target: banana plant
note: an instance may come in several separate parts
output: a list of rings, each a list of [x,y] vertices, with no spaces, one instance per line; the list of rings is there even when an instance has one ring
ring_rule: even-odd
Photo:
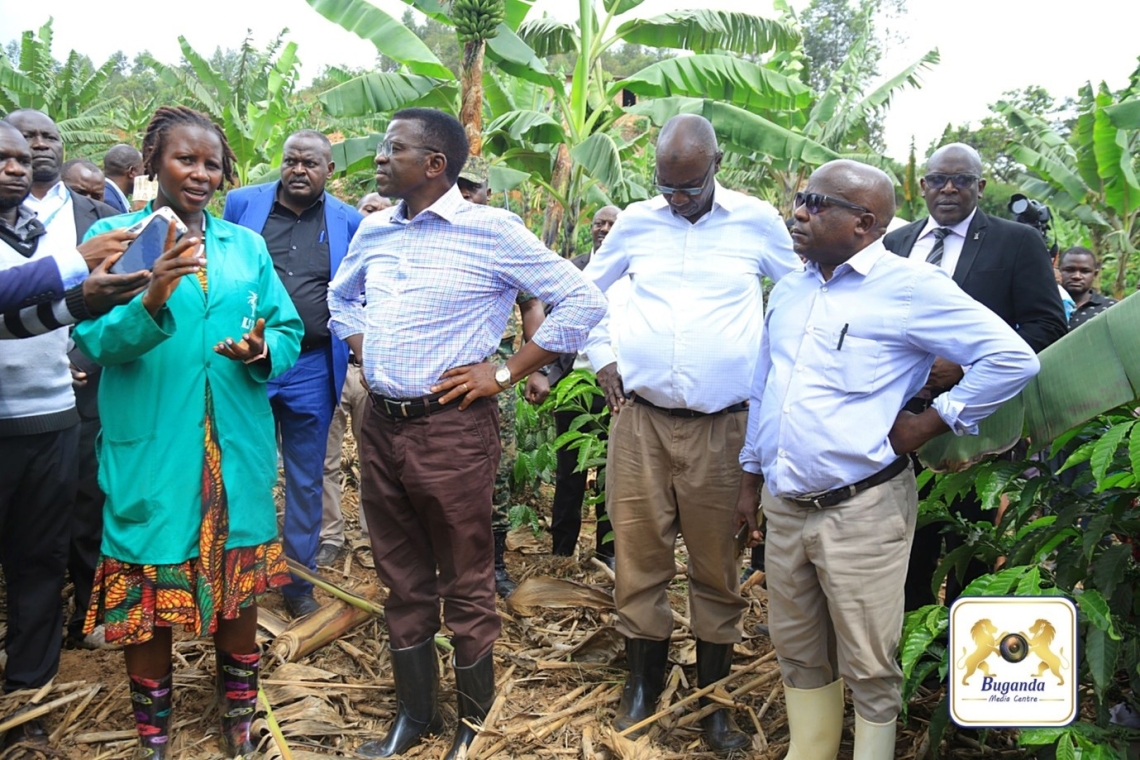
[[[458,39],[463,48],[460,78],[461,92],[460,119],[468,136],[471,155],[480,156],[482,152],[483,85],[483,68],[486,43],[498,35],[498,28],[505,18],[505,0],[452,0],[450,14],[454,22]]]
[[[301,112],[299,102],[292,97],[298,79],[299,65],[296,43],[284,41],[284,30],[265,52],[255,49],[248,36],[243,43],[237,65],[237,76],[233,81],[192,48],[184,37],[177,38],[189,69],[165,64],[147,56],[145,60],[162,80],[186,93],[189,102],[208,113],[225,131],[227,140],[234,152],[240,185],[270,178],[279,160],[284,142]]]
[[[1081,88],[1078,101],[1079,114],[1068,140],[1042,119],[1002,101],[994,109],[1006,118],[1018,139],[1008,146],[1009,153],[1027,169],[1020,184],[1027,194],[1047,203],[1060,213],[1073,215],[1091,229],[1093,247],[1107,266],[1115,268],[1112,288],[1117,298],[1122,298],[1132,257],[1140,243],[1140,187],[1136,167],[1140,152],[1140,69],[1130,78],[1131,86],[1121,93],[1114,93],[1102,82],[1095,91],[1090,83]]]
[[[9,112],[24,108],[33,108],[48,114],[57,124],[62,138],[69,151],[95,146],[107,146],[117,141],[117,136],[107,129],[113,102],[103,97],[104,89],[115,68],[115,63],[112,59],[94,69],[89,60],[72,49],[63,65],[58,64],[52,57],[53,31],[51,18],[37,31],[25,31],[20,39],[18,68],[6,56],[0,53],[0,111]]]
[[[813,95],[795,75],[795,58],[779,54],[764,65],[748,69],[748,81],[765,83],[758,93],[743,92],[734,79],[725,77],[721,86],[700,92],[698,79],[676,77],[689,86],[659,86],[650,90],[640,82],[643,72],[630,78],[643,94],[654,98],[628,110],[649,116],[657,126],[679,113],[700,113],[711,120],[724,147],[741,155],[753,174],[761,174],[759,186],[775,186],[774,204],[786,215],[790,215],[792,200],[817,165],[838,158],[850,158],[880,167],[898,181],[896,164],[868,145],[868,125],[888,108],[894,95],[903,88],[921,86],[921,74],[939,62],[939,52],[933,49],[868,93],[851,84],[867,79],[869,37],[866,31],[850,48],[849,54],[824,91]],[[678,59],[671,68],[680,71],[687,59]]]

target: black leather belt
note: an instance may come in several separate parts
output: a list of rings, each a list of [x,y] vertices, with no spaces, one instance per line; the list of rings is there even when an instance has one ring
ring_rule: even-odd
[[[784,499],[806,509],[823,509],[836,506],[849,499],[858,493],[886,482],[898,475],[908,466],[909,459],[906,455],[898,458],[884,469],[854,484],[822,493],[810,498],[786,498]]]
[[[748,401],[743,401],[725,408],[718,411],[708,413],[704,412],[681,408],[667,408],[659,406],[635,394],[632,397],[633,402],[639,404],[644,405],[667,414],[670,416],[682,418],[694,418],[719,415],[744,411],[748,410]]]
[[[438,399],[442,397],[443,393],[412,399],[393,399],[370,393],[374,410],[392,419],[411,419],[425,416],[438,412],[458,408],[460,399],[455,399],[446,405],[439,403]]]

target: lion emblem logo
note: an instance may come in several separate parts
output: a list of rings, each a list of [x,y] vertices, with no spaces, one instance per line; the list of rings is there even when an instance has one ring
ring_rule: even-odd
[[[1041,678],[1046,671],[1051,671],[1054,676],[1058,678],[1058,685],[1064,685],[1064,679],[1061,673],[1062,662],[1067,669],[1069,663],[1063,654],[1063,646],[1056,654],[1052,652],[1051,647],[1056,634],[1054,626],[1048,621],[1044,619],[1038,619],[1029,629],[1028,645],[1032,654],[1042,660],[1034,677]]]
[[[986,661],[991,655],[1000,654],[998,643],[999,639],[998,630],[989,619],[981,619],[971,627],[970,633],[975,645],[975,649],[972,655],[967,647],[962,647],[962,655],[956,663],[956,667],[961,668],[965,660],[966,671],[962,679],[962,685],[968,685],[968,679],[976,672],[980,670],[985,676],[992,676]]]

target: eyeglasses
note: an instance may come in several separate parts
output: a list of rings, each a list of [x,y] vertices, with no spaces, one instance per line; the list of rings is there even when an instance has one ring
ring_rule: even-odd
[[[408,150],[421,150],[430,153],[443,153],[440,150],[426,146],[409,145],[405,145],[401,143],[395,143],[389,139],[385,139],[377,145],[376,154],[379,157],[389,158],[395,153],[399,153]]]
[[[952,183],[956,189],[965,189],[969,187],[974,183],[980,180],[980,176],[966,173],[954,174],[932,173],[924,176],[924,180],[928,187],[932,189],[942,189],[948,181]]]
[[[692,198],[697,197],[703,193],[706,187],[717,162],[715,158],[706,172],[699,186],[691,188],[677,188],[661,185],[656,183],[656,175],[654,181],[657,191],[666,197],[678,194],[686,195]]]
[[[793,210],[803,205],[812,216],[819,213],[823,207],[830,205],[867,213],[872,213],[868,208],[848,202],[844,200],[817,193],[811,193],[797,192],[794,197]]]

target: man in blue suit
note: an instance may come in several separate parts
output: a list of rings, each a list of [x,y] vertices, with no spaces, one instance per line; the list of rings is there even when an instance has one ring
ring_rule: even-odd
[[[343,385],[348,363],[348,347],[328,330],[327,286],[334,276],[363,217],[356,210],[324,192],[327,178],[334,169],[329,140],[319,132],[301,129],[285,141],[279,182],[234,190],[227,195],[224,218],[262,234],[279,275],[305,325],[301,356],[291,370],[268,383],[269,398],[280,430],[285,471],[286,501],[283,536],[286,555],[309,568],[315,568],[322,514],[323,465],[329,425]],[[297,578],[282,590],[287,609],[294,618],[308,614],[318,609],[310,584]]]

